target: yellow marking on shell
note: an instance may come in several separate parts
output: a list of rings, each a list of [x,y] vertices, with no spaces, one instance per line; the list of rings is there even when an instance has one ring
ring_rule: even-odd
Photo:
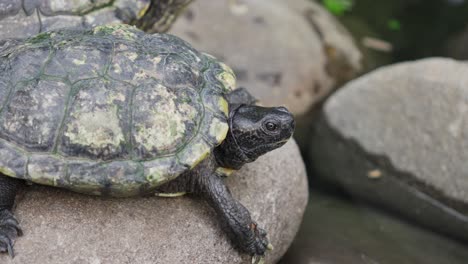
[[[147,182],[150,183],[151,186],[156,186],[160,184],[157,184],[164,180],[164,174],[163,176],[164,171],[157,167],[152,167],[154,168],[149,168],[149,173],[146,177]]]
[[[229,176],[236,171],[236,170],[228,168],[220,167],[219,166],[216,170],[216,174],[223,176]]]
[[[186,149],[182,152],[183,153],[178,155],[181,163],[190,165],[191,170],[192,169],[202,161],[206,159],[211,152],[211,149],[209,145],[202,140],[200,138],[199,141],[194,143],[191,143],[191,145],[186,147]]]
[[[151,60],[153,63],[155,67],[155,69],[160,62],[161,62],[162,58],[159,56],[151,58]]]
[[[219,63],[223,70],[223,72],[222,72],[217,75],[217,79],[223,84],[225,89],[229,91],[233,91],[236,87],[236,79],[235,75],[233,71],[230,67],[223,63]]]
[[[67,125],[67,130],[65,133],[72,143],[84,146],[100,147],[108,145],[118,146],[122,142],[124,141],[124,136],[121,128],[119,124],[119,119],[117,113],[117,106],[113,106],[110,111],[99,111],[83,113],[78,114],[77,116],[73,115],[76,119]],[[77,129],[78,133],[72,133],[73,129]]]
[[[15,177],[17,176],[15,172],[10,169],[6,167],[0,167],[0,173],[8,176]]]
[[[174,143],[185,137],[186,127],[185,122],[194,120],[198,113],[197,109],[186,103],[179,103],[177,108],[176,103],[177,98],[175,94],[170,93],[166,87],[159,85],[152,90],[147,94],[155,101],[158,96],[165,99],[153,105],[147,110],[147,117],[146,122],[138,123],[135,124],[135,136],[136,142],[145,146],[150,150],[154,148],[161,151],[164,151],[174,147]]]
[[[155,196],[167,198],[174,198],[183,196],[188,193],[184,192],[180,192],[178,193],[156,193]]]
[[[229,114],[229,105],[225,98],[224,97],[220,97],[218,102],[219,108],[221,111],[221,113],[222,111],[227,118]]]
[[[87,62],[85,60],[73,59],[73,61],[72,62],[76,65],[83,65]]]
[[[125,54],[127,58],[129,58],[133,63],[135,60],[138,56],[138,54],[134,52],[128,52]]]
[[[216,141],[220,143],[221,142],[225,139],[229,129],[229,127],[227,123],[220,120],[216,118],[214,118],[210,125],[209,132],[210,136],[216,139]]]

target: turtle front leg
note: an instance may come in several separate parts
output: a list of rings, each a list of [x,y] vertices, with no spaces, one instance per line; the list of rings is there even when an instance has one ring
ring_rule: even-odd
[[[15,197],[18,190],[20,184],[19,180],[8,177],[0,173],[0,252],[7,252],[13,259],[14,253],[13,246],[16,238],[22,235],[22,231],[17,220],[15,218],[12,213],[12,209],[14,204]]]
[[[266,231],[258,227],[257,223],[251,219],[249,211],[239,202],[233,198],[229,190],[221,178],[215,174],[211,174],[199,178],[198,187],[201,196],[204,197],[215,210],[221,219],[223,223],[228,229],[232,239],[237,246],[243,251],[253,256],[264,256],[267,249],[271,247],[268,240]]]

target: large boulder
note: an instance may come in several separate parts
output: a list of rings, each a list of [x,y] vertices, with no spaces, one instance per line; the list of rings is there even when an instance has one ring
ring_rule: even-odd
[[[309,203],[305,213],[303,222],[296,238],[289,250],[281,260],[280,264],[341,264],[354,263],[397,264],[413,264],[417,263],[432,264],[448,263],[453,264],[467,264],[468,252],[466,245],[459,243],[444,236],[430,231],[391,215],[348,199],[344,199],[319,192],[312,191]]]
[[[339,184],[352,195],[397,212],[426,226],[468,242],[468,125],[468,64],[448,59],[433,58],[414,62],[409,62],[382,68],[349,83],[341,89],[326,102],[320,120],[314,127],[310,148],[310,161],[318,176],[330,182]]]
[[[18,200],[16,212],[25,234],[17,240],[15,247],[17,256],[12,260],[5,254],[0,255],[0,263],[14,264],[45,263],[51,264],[68,263],[236,263],[250,263],[250,257],[239,253],[235,250],[220,226],[214,212],[204,201],[192,197],[170,198],[159,198],[107,199],[82,195],[51,188],[34,186],[28,188]],[[227,184],[233,193],[250,211],[259,224],[267,230],[274,250],[267,253],[266,263],[275,263],[287,250],[299,227],[308,197],[307,180],[303,162],[296,145],[292,140],[282,148],[274,151],[249,164],[227,179]]]
[[[174,25],[170,32],[183,38],[199,49],[220,58],[233,68],[237,76],[239,85],[247,88],[266,105],[285,105],[296,115],[304,114],[331,92],[337,85],[355,76],[360,69],[360,54],[346,30],[325,10],[312,1],[302,0],[285,1],[257,0],[227,1],[196,0]]]

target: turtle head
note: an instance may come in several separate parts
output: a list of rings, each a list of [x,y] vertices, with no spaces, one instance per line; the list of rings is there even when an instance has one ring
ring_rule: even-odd
[[[230,130],[226,139],[215,153],[217,159],[221,166],[236,169],[240,168],[243,164],[254,161],[260,156],[268,152],[284,145],[293,135],[295,124],[293,116],[285,107],[275,107],[269,108],[253,105],[241,105],[231,110],[229,120]]]

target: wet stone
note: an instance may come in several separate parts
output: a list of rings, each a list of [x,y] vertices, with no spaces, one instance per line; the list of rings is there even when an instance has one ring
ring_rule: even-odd
[[[0,120],[0,134],[4,137],[9,138],[14,142],[30,150],[38,150],[49,151],[53,147],[55,138],[61,121],[64,114],[64,109],[70,89],[67,85],[61,82],[45,80],[33,81],[27,83],[22,83],[16,87],[7,106],[5,107]]]

